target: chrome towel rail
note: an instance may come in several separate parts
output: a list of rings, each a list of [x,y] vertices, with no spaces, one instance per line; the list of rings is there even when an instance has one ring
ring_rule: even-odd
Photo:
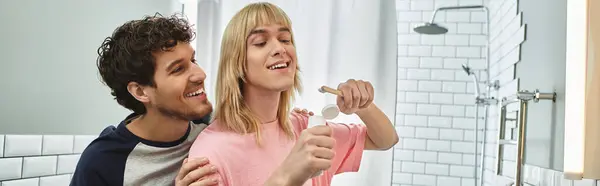
[[[502,169],[503,151],[504,145],[517,145],[515,178],[514,181],[515,186],[523,186],[522,171],[525,143],[525,131],[527,124],[527,113],[529,101],[539,102],[539,100],[550,100],[555,103],[556,99],[556,93],[542,93],[537,90],[531,92],[524,90],[526,91],[520,91],[513,95],[504,97],[501,102],[501,106],[499,116],[500,122],[498,126],[496,154],[496,168],[495,170],[497,175],[502,175]],[[517,129],[517,135],[515,140],[512,132],[508,139],[506,138],[507,130],[506,132],[507,121],[514,121],[515,119],[517,123],[514,129],[512,126],[510,130]],[[515,112],[515,117],[509,117],[507,113],[513,113],[507,111],[507,105],[519,102],[519,109]]]

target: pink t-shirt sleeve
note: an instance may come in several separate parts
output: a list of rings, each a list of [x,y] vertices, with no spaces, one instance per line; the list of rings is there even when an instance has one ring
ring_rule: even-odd
[[[366,137],[366,129],[365,125],[359,124],[348,124],[328,123],[328,126],[332,127],[333,131],[333,136],[336,141],[334,149],[336,156],[334,160],[335,165],[339,160],[339,166],[335,172],[335,174],[346,172],[357,172],[359,169],[364,149]]]
[[[225,168],[226,164],[222,157],[214,153],[214,149],[218,148],[209,143],[200,143],[197,141],[202,141],[202,139],[198,140],[198,138],[195,143],[191,147],[189,153],[188,158],[206,158],[209,160],[209,164],[217,168],[217,173],[209,176],[211,178],[216,178],[219,180],[217,186],[231,186],[229,175],[229,171]]]
[[[327,125],[332,128],[333,138],[337,141],[334,147],[335,155],[330,172],[336,174],[347,172],[357,172],[359,169],[364,149],[366,137],[366,126],[362,124],[345,124],[328,122]],[[294,113],[295,119],[292,119],[292,122],[299,122],[294,125],[299,126],[300,132],[308,127],[308,117],[303,115]]]

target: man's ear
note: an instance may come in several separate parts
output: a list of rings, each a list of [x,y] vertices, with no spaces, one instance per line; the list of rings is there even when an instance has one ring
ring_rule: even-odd
[[[143,86],[135,82],[129,82],[127,86],[128,91],[134,98],[143,103],[147,103],[151,101],[150,100],[147,90],[148,91],[146,86]]]

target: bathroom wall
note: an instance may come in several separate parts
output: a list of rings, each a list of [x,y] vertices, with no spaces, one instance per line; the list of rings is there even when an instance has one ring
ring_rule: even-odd
[[[0,135],[0,186],[66,186],[70,183],[71,176],[79,159],[79,155],[96,136],[76,135]]]
[[[397,111],[396,127],[401,139],[394,151],[393,185],[431,185],[474,186],[474,129],[475,125],[474,86],[472,80],[461,68],[461,64],[468,64],[483,81],[487,76],[482,70],[486,68],[485,55],[486,34],[485,13],[481,10],[460,10],[441,12],[436,16],[436,22],[448,28],[450,33],[443,35],[421,35],[414,32],[411,28],[430,20],[434,7],[464,5],[481,5],[483,0],[396,0],[397,8],[399,40]],[[483,109],[479,108],[479,117],[483,118]]]
[[[543,5],[530,1],[519,1],[518,10],[523,13],[522,19],[524,24],[527,24],[526,41],[522,43],[521,54],[521,61],[517,65],[515,74],[519,79],[519,89],[532,91],[536,89],[546,92],[554,91],[559,95],[555,103],[548,101],[542,101],[530,105],[528,112],[528,118],[527,127],[533,130],[527,130],[526,139],[526,152],[525,163],[551,169],[563,170],[563,154],[565,102],[564,97],[565,93],[566,35],[567,0],[547,0]]]
[[[0,80],[0,134],[75,134],[96,135],[107,125],[116,124],[130,112],[118,105],[111,95],[109,89],[101,83],[96,64],[97,50],[105,38],[111,34],[117,26],[131,19],[138,19],[145,15],[153,15],[157,12],[169,16],[172,12],[182,10],[178,0],[105,0],[99,1],[57,0],[50,1],[36,0],[19,0],[17,1],[0,1],[0,42],[0,53],[1,58]]]
[[[493,96],[500,98],[512,95],[518,90],[526,90],[533,91],[538,88],[543,92],[549,92],[556,91],[558,97],[556,103],[541,101],[537,103],[530,102],[526,132],[525,163],[523,170],[523,179],[528,185],[543,186],[592,186],[595,180],[583,180],[573,181],[564,179],[562,172],[562,146],[564,123],[564,101],[561,97],[564,93],[564,84],[566,12],[566,0],[548,0],[541,3],[537,1],[497,0],[485,0],[491,12],[490,42],[492,52],[490,74],[492,80],[499,80],[501,85],[500,90],[492,92]],[[484,177],[484,185],[492,186],[505,185],[513,181],[516,167],[515,161],[516,151],[515,146],[505,144],[504,158],[502,164],[503,169],[498,176],[495,171],[498,121],[498,107],[494,106],[490,110],[485,150]],[[507,107],[509,112],[518,110],[518,105],[512,104]],[[509,122],[509,125],[516,125]]]

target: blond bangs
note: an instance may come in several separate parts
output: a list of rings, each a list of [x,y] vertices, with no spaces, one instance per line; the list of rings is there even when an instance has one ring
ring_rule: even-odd
[[[278,24],[287,28],[291,30],[291,22],[287,14],[277,7],[267,3],[258,3],[253,6],[251,5],[247,7],[248,9],[247,20],[245,30],[245,35],[249,35],[250,31],[255,28],[259,26],[264,25]]]

